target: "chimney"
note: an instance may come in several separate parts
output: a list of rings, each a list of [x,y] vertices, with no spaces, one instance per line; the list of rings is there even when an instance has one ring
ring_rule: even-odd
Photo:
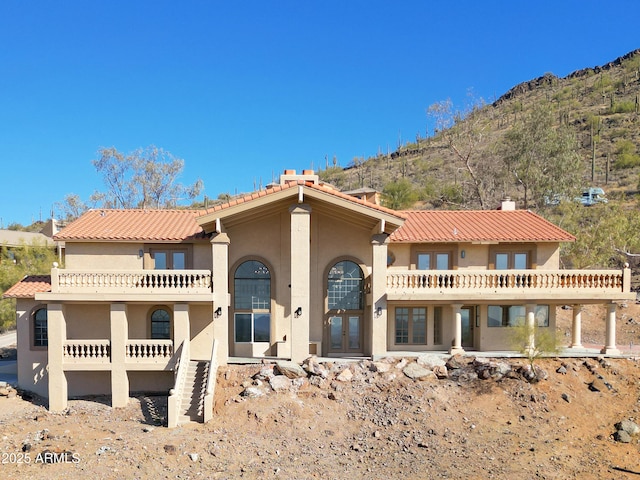
[[[512,211],[516,210],[516,203],[509,198],[511,197],[505,197],[502,201],[500,209],[504,211]]]
[[[296,170],[290,169],[285,169],[283,174],[280,177],[280,185],[284,185],[289,182],[310,182],[315,184],[319,184],[319,177],[315,174],[314,170],[303,170],[301,174],[296,174]]]

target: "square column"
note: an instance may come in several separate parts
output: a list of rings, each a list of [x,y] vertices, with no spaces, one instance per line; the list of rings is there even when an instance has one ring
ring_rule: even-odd
[[[129,382],[125,364],[126,352],[126,343],[128,339],[128,328],[127,305],[123,303],[110,304],[110,319],[111,337],[110,341],[111,357],[111,383],[112,407],[117,408],[126,406],[129,399]]]
[[[466,352],[462,346],[462,314],[461,312],[462,308],[462,304],[453,304],[452,306],[454,314],[453,318],[454,324],[454,337],[453,344],[449,352],[451,355],[460,354]]]
[[[212,256],[213,306],[214,311],[213,320],[213,338],[217,345],[217,359],[218,365],[226,365],[228,361],[229,351],[229,309],[230,305],[228,252],[230,243],[230,239],[226,233],[218,233],[211,238]],[[220,313],[214,313],[219,309]]]
[[[601,352],[602,354],[613,355],[620,355],[620,350],[616,346],[616,304],[608,304],[608,313],[606,321],[606,343]]]
[[[49,380],[48,384],[49,410],[53,412],[62,412],[67,408],[68,394],[68,386],[66,376],[63,367],[63,350],[66,339],[66,321],[64,313],[64,305],[56,303],[47,305],[48,354],[48,368]]]
[[[174,305],[173,318],[173,339],[176,349],[184,342],[188,343],[190,340],[190,328],[189,309],[189,305],[184,303],[179,303]]]
[[[309,356],[309,335],[310,329],[309,325],[310,311],[310,220],[311,206],[304,204],[299,204],[290,207],[291,223],[291,286],[290,290],[291,298],[290,308],[291,328],[291,360],[300,363]]]
[[[372,236],[372,265],[371,282],[370,337],[370,352],[373,357],[378,356],[385,355],[387,351],[387,320],[388,316],[387,312],[386,289],[387,249],[388,234],[378,234]]]
[[[525,351],[532,353],[534,353],[536,348],[535,343],[535,333],[536,329],[535,318],[535,312],[536,304],[526,304],[526,330],[527,336],[526,340]]]

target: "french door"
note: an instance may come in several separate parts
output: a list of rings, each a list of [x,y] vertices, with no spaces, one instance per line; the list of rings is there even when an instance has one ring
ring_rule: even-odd
[[[338,314],[329,317],[328,322],[329,344],[328,353],[336,353],[359,354],[363,352],[363,346],[362,315],[354,314]]]

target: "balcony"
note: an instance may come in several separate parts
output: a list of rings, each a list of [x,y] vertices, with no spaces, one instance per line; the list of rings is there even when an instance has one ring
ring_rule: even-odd
[[[414,300],[455,301],[461,302],[486,300],[551,301],[562,303],[574,301],[584,303],[635,299],[635,294],[630,292],[630,269],[622,270],[441,270],[435,271],[413,270],[394,270],[387,272],[387,300]]]
[[[110,370],[113,363],[124,363],[126,370],[164,370],[173,368],[173,340],[150,339],[130,339],[125,342],[124,358],[114,358],[112,354],[112,346],[110,340],[104,339],[85,339],[81,340],[65,340],[63,344],[63,370]]]
[[[79,270],[61,269],[54,267],[51,271],[51,292],[38,294],[39,299],[45,300],[128,301],[138,300],[145,301],[151,301],[161,295],[163,301],[212,301],[213,288],[211,271],[206,270]]]

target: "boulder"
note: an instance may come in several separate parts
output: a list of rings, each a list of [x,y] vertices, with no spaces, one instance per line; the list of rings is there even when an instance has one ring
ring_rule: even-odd
[[[434,370],[434,367],[439,366],[445,366],[446,364],[445,360],[439,355],[435,354],[425,354],[417,357],[417,363],[422,366],[430,370]]]
[[[635,436],[640,434],[640,427],[635,422],[628,420],[623,420],[615,425],[615,429],[624,431],[631,436]]]
[[[353,377],[353,373],[352,372],[349,368],[345,368],[336,378],[336,380],[343,382],[349,382],[351,381]]]
[[[281,391],[288,390],[292,384],[292,380],[284,375],[278,375],[273,377],[269,380],[269,384],[274,391]]]
[[[295,378],[306,377],[307,375],[306,371],[298,364],[294,362],[288,361],[276,361],[276,367],[280,373],[291,379]]]
[[[317,360],[316,356],[312,356],[303,361],[302,368],[311,375],[320,376],[323,378],[328,378],[328,370],[321,364]]]
[[[425,380],[431,378],[436,378],[434,372],[415,363],[409,363],[403,370],[404,375],[414,380]]]

